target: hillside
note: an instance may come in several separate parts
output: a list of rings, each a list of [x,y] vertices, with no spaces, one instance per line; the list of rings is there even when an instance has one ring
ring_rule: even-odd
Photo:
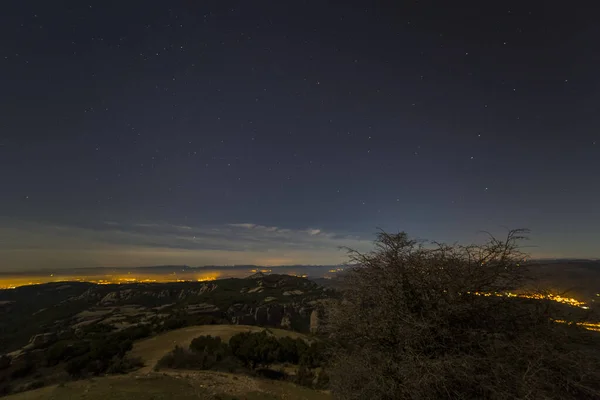
[[[556,293],[566,292],[572,297],[591,303],[599,301],[600,289],[600,262],[588,260],[559,260],[554,262],[546,261],[531,262],[528,266],[531,276],[535,279],[536,283],[535,287],[543,288]]]
[[[68,328],[79,330],[94,330],[94,325],[116,331],[139,325],[146,325],[156,330],[168,330],[179,327],[209,323],[225,323],[279,327],[292,330],[308,332],[311,313],[319,301],[333,295],[334,291],[322,287],[304,278],[278,274],[268,275],[259,274],[245,279],[225,279],[207,282],[146,283],[101,285],[75,282],[53,283],[19,287],[12,290],[0,290],[0,354],[22,350],[38,334],[50,334],[46,339],[56,336]]]
[[[74,377],[127,371],[137,367],[137,362],[123,358],[134,342],[150,337],[158,337],[149,346],[155,350],[158,357],[171,350],[174,342],[191,340],[205,330],[217,329],[225,338],[232,333],[248,330],[248,325],[278,328],[298,332],[318,331],[318,318],[311,318],[323,302],[336,293],[304,278],[279,274],[265,275],[259,273],[244,279],[225,279],[208,282],[144,283],[103,285],[77,282],[63,282],[19,287],[11,290],[0,290],[0,395],[17,392],[68,380]],[[164,337],[171,339],[171,346],[155,346]],[[229,324],[233,326],[222,328],[207,328],[216,324]],[[188,331],[184,328],[196,326]]]
[[[149,338],[141,340],[135,343],[130,354],[131,356],[138,357],[144,362],[145,366],[137,372],[140,373],[150,371],[159,359],[171,350],[176,346],[187,348],[192,340],[199,336],[208,335],[220,337],[223,341],[227,342],[231,336],[241,332],[258,332],[264,329],[256,326],[238,325],[205,325],[203,326],[194,326],[171,331]],[[269,332],[278,337],[288,336],[294,338],[300,337],[309,339],[304,335],[294,332],[278,329],[269,329]]]
[[[216,372],[203,371],[191,373],[154,373],[147,375],[129,375],[111,376],[73,382],[57,386],[55,385],[6,397],[7,400],[55,400],[72,399],[103,400],[107,399],[120,400],[166,400],[170,399],[187,400],[232,400],[236,399],[259,400],[274,400],[278,399],[295,400],[328,400],[332,398],[329,394],[308,389],[291,383],[267,380]]]

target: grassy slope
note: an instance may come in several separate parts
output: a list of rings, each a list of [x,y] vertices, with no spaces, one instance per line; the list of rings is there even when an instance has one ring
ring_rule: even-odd
[[[114,400],[160,400],[175,399],[186,400],[190,399],[221,400],[241,399],[254,400],[273,400],[277,399],[298,400],[328,400],[332,398],[327,394],[300,387],[290,383],[264,380],[207,371],[169,375],[156,373],[142,376],[130,375],[112,376],[72,382],[60,387],[53,386],[9,396],[5,399],[12,400],[59,400],[72,399],[103,400],[107,399]]]
[[[130,355],[139,357],[144,361],[145,367],[140,370],[140,373],[148,372],[154,367],[157,361],[170,351],[177,345],[187,348],[192,340],[197,337],[204,335],[219,336],[222,340],[227,341],[234,335],[241,332],[251,331],[256,332],[265,329],[257,326],[235,325],[202,325],[183,328],[167,332],[135,343]],[[294,338],[306,336],[290,331],[270,328],[269,331],[279,337],[288,336]]]

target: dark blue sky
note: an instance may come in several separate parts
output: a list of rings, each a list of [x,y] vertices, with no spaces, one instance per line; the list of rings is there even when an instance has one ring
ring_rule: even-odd
[[[98,265],[242,263],[332,263],[345,259],[336,246],[349,244],[367,250],[377,227],[441,241],[476,241],[482,229],[502,234],[505,226],[532,228],[531,252],[537,256],[600,257],[600,68],[599,27],[590,8],[544,2],[490,2],[156,1],[11,1],[4,3],[0,18],[0,222],[0,269]]]

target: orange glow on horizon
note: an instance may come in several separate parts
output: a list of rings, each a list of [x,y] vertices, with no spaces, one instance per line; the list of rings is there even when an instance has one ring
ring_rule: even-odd
[[[158,283],[181,282],[204,282],[216,280],[222,277],[221,273],[217,271],[210,271],[203,274],[192,273],[186,274],[150,274],[144,275],[125,272],[118,275],[84,276],[57,276],[53,274],[42,276],[27,276],[23,277],[17,276],[12,276],[0,277],[0,289],[14,289],[18,287],[24,286],[63,282],[66,284],[69,282],[84,282],[102,285],[140,283]]]

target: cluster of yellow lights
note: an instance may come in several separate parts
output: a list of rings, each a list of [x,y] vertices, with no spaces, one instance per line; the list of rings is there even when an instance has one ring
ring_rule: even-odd
[[[86,282],[102,285],[140,283],[157,283],[180,282],[189,282],[196,281],[200,282],[211,281],[218,279],[219,275],[214,273],[209,275],[190,276],[189,278],[183,279],[174,275],[155,277],[136,277],[131,275],[119,276],[87,277],[54,277],[51,279],[41,277],[35,281],[26,280],[22,279],[0,280],[0,289],[14,289],[22,286],[37,285],[52,282],[65,282],[69,281]]]
[[[583,327],[588,330],[600,332],[600,323],[583,322],[579,322],[574,324]],[[562,323],[564,324],[568,322],[564,320],[553,320],[554,322],[558,323]]]
[[[197,279],[198,282],[212,281],[217,279],[220,277],[217,275],[211,275],[203,277]]]
[[[259,273],[257,272],[266,273],[270,273],[273,271],[270,269],[251,269],[250,271],[253,273]]]
[[[542,300],[549,300],[561,303],[566,304],[584,309],[589,309],[585,302],[580,301],[573,298],[564,297],[560,295],[548,294],[547,295],[541,294],[513,293],[509,292],[503,293],[476,292],[475,292],[473,294],[481,296],[487,296],[514,297],[535,299]]]

